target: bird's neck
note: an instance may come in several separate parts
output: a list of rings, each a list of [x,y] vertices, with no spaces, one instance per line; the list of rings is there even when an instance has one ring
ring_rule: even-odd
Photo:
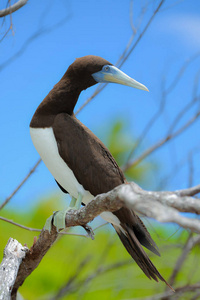
[[[70,115],[73,115],[73,111],[78,99],[82,89],[74,84],[71,83],[70,80],[66,79],[61,79],[44,99],[40,105],[38,107],[31,121],[30,126],[33,127],[48,127],[52,126],[55,116],[60,113],[66,113]]]

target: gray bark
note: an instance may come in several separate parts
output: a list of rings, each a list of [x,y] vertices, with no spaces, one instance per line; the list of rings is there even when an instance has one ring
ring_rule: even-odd
[[[0,10],[0,17],[3,17],[14,12],[19,9],[26,4],[28,0],[19,0],[19,1],[10,6],[9,7],[2,10]]]
[[[14,284],[15,283],[18,272],[19,267],[21,264],[22,260],[25,256],[28,249],[27,247],[23,247],[18,241],[11,238],[10,238],[4,250],[4,254],[2,262],[0,266],[0,300],[7,300],[11,299],[11,295]]]
[[[81,226],[88,228],[86,225],[94,219],[98,215],[105,211],[115,211],[124,206],[130,207],[132,209],[136,212],[148,217],[153,218],[160,222],[173,222],[184,228],[200,234],[200,221],[187,215],[183,216],[180,212],[188,212],[200,215],[200,199],[193,196],[200,192],[200,184],[190,189],[181,190],[172,192],[168,191],[163,192],[155,191],[145,191],[133,182],[119,186],[107,193],[96,196],[88,205],[76,211],[72,210],[68,211],[65,218],[66,227]],[[9,265],[13,264],[13,270],[11,265],[10,270],[11,274],[8,276],[11,281],[11,277],[16,279],[14,285],[10,283],[7,289],[13,286],[12,291],[12,299],[16,299],[17,290],[22,285],[24,281],[33,271],[38,265],[48,250],[56,240],[59,234],[54,226],[52,226],[51,232],[46,231],[43,229],[39,236],[37,241],[33,243],[33,246],[27,251],[22,265],[15,267],[16,263],[13,257],[13,262],[9,261]],[[0,299],[10,299],[8,298],[0,298]],[[16,278],[16,273],[18,273]]]

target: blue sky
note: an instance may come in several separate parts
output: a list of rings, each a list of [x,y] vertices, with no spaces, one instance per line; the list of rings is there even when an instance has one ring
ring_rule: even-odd
[[[10,31],[0,44],[0,85],[1,89],[0,98],[1,107],[0,112],[0,132],[1,140],[0,155],[1,159],[0,166],[0,201],[4,200],[16,187],[26,175],[38,159],[38,155],[32,144],[29,133],[29,124],[33,114],[38,105],[52,88],[60,79],[68,67],[76,57],[92,54],[101,56],[115,64],[128,42],[132,34],[130,23],[130,1],[126,0],[76,1],[69,0],[51,1],[30,0],[24,7],[12,15],[14,35]],[[149,93],[123,86],[112,84],[108,85],[105,90],[78,115],[79,119],[95,133],[101,131],[105,124],[117,117],[126,118],[132,133],[139,137],[148,122],[157,110],[162,97],[162,86],[164,78],[168,87],[181,67],[192,57],[200,51],[200,4],[199,0],[171,1],[166,1],[140,42],[122,68],[125,73],[149,87]],[[200,122],[198,121],[183,134],[164,148],[151,155],[149,159],[158,162],[161,167],[154,172],[152,188],[167,174],[171,174],[171,179],[166,187],[171,190],[188,187],[189,170],[192,165],[188,163],[188,153],[196,149],[192,157],[193,163],[193,184],[198,184],[200,176],[199,166],[200,152],[199,136]],[[195,79],[199,83],[197,75],[200,70],[200,57],[197,57],[188,67],[176,87],[169,95],[166,100],[165,110],[150,131],[142,147],[143,151],[164,136],[177,113],[192,99],[193,88]],[[42,163],[24,186],[12,199],[9,206],[27,209],[31,206],[43,195],[53,192],[60,193],[51,175]],[[159,1],[133,1],[133,23],[141,22],[142,30],[157,5]],[[196,111],[198,107],[198,102],[182,119],[177,128],[185,123]],[[96,86],[82,93],[77,108],[92,94]],[[8,16],[0,29],[0,34],[3,35],[11,22]],[[141,4],[148,3],[147,11],[140,21]],[[178,173],[174,171],[170,173],[173,167],[182,162],[186,162]],[[2,1],[0,9],[4,8],[7,1]],[[38,36],[30,40],[33,35]],[[22,53],[15,56],[22,49]]]

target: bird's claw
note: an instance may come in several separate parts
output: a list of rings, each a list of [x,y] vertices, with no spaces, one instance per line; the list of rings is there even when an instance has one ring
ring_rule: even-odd
[[[64,229],[65,229],[66,225],[65,223],[65,219],[66,213],[70,210],[76,209],[72,207],[70,207],[65,210],[57,211],[52,214],[46,221],[44,228],[44,230],[47,230],[50,234],[53,224],[56,228],[57,232],[59,232]]]
[[[93,240],[94,240],[94,233],[92,229],[92,227],[90,227],[90,226],[86,224],[87,225],[82,225],[82,226],[85,230],[90,238]]]
[[[44,230],[47,230],[50,234],[50,232],[52,228],[52,222],[54,215],[54,214],[50,216],[46,221],[45,225],[44,226]]]

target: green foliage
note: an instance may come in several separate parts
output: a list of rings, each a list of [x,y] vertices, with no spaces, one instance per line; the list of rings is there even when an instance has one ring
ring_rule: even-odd
[[[78,299],[89,300],[95,299],[125,299],[146,296],[161,292],[165,290],[165,285],[161,282],[157,283],[148,279],[130,257],[123,247],[110,224],[102,229],[96,231],[95,240],[93,241],[88,238],[73,236],[62,236],[49,251],[45,256],[38,267],[26,280],[20,290],[20,292],[25,299],[49,299],[56,295],[57,291],[62,287],[75,275],[75,279],[69,287],[68,294],[59,299]],[[183,232],[179,230],[173,235],[176,230],[173,226],[164,227],[160,227],[154,222],[152,228],[152,224],[147,224],[148,227],[153,229],[152,235],[159,246],[162,256],[158,257],[147,251],[153,262],[165,278],[168,279],[174,267],[174,263],[182,251],[183,245],[187,238],[187,232]],[[63,204],[56,196],[48,200],[41,200],[35,209],[23,214],[16,212],[4,211],[4,216],[24,225],[37,228],[42,227],[47,217],[53,212],[55,203],[61,207]],[[30,247],[36,234],[17,227],[0,220],[1,240],[0,249],[1,255],[9,237],[15,238],[20,242]],[[193,283],[197,281],[200,275],[200,271],[196,267],[199,263],[198,248],[196,247],[190,254],[178,276],[178,287],[188,282]],[[85,265],[81,268],[80,266],[85,260]],[[117,265],[122,262],[122,266]]]

